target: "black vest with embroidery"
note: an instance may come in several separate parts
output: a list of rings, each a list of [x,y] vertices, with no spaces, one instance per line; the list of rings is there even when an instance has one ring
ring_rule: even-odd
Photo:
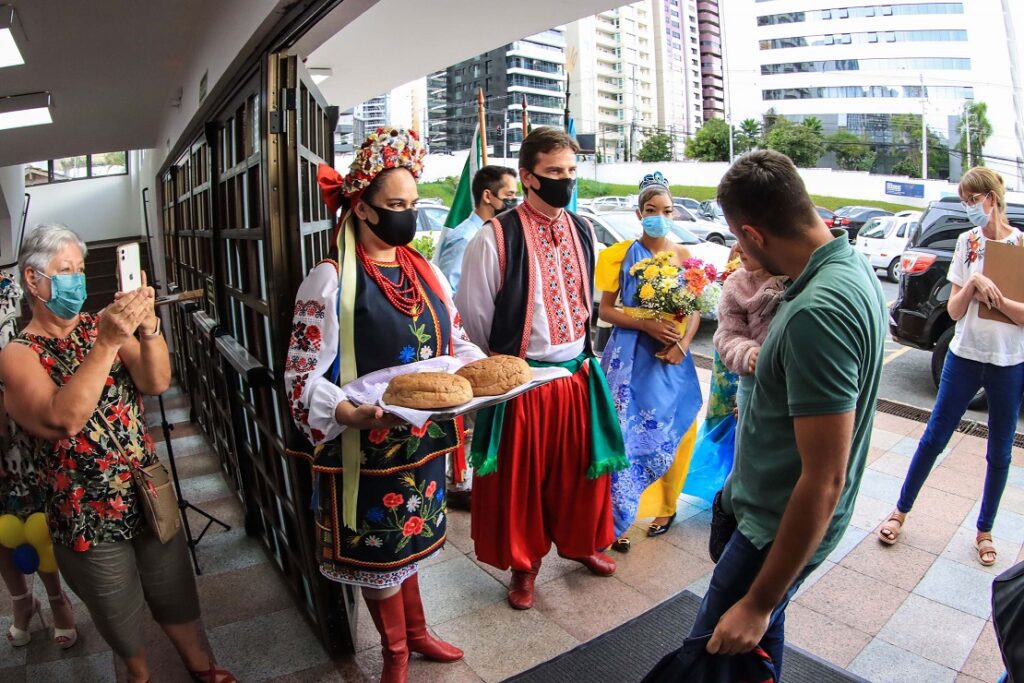
[[[522,221],[518,210],[508,210],[494,218],[500,223],[502,244],[497,246],[505,255],[499,288],[495,297],[495,309],[488,341],[488,347],[492,353],[524,357],[523,349],[527,348],[531,331],[526,325],[531,266]],[[585,219],[571,212],[566,211],[577,234],[586,263],[585,289],[588,301],[593,302],[593,284],[595,264],[595,246],[591,227]],[[592,356],[590,333],[585,335],[585,353]],[[594,313],[591,307],[590,315],[592,319]]]

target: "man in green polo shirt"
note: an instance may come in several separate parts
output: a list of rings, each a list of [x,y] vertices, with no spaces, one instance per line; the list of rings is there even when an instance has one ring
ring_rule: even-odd
[[[768,149],[744,155],[727,171],[718,188],[718,200],[738,244],[774,274],[788,276],[789,282],[756,363],[756,384],[739,420],[735,466],[724,499],[739,524],[718,562],[691,636],[711,635],[707,652],[725,654],[747,652],[759,645],[772,656],[778,678],[781,673],[785,608],[800,584],[836,546],[849,524],[868,451],[881,368],[886,325],[885,301],[877,278],[865,259],[852,249],[843,230],[830,231],[820,219],[790,158]]]

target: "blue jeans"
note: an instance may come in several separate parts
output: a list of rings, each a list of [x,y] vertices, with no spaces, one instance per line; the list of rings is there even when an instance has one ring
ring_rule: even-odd
[[[740,531],[734,532],[713,572],[709,588],[703,599],[689,637],[694,638],[712,633],[722,616],[747,593],[769,552],[770,545],[759,551]],[[814,564],[808,566],[801,572],[771,616],[768,628],[759,644],[771,657],[775,668],[776,680],[781,680],[784,645],[785,610],[793,596],[806,578],[818,565]]]
[[[1024,363],[1012,366],[999,366],[961,358],[950,352],[946,356],[935,406],[911,463],[896,508],[905,514],[910,511],[938,456],[946,446],[978,389],[984,387],[988,398],[988,414],[987,467],[981,507],[977,522],[978,531],[987,532],[991,531],[1008,476],[1011,459],[1011,450],[1024,390]]]

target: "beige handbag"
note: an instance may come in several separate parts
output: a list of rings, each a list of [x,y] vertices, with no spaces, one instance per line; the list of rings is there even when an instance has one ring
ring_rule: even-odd
[[[168,471],[160,461],[146,467],[142,467],[128,457],[118,441],[109,421],[101,413],[100,417],[107,431],[118,450],[121,457],[130,468],[139,503],[143,510],[148,526],[161,543],[167,543],[175,537],[181,528],[181,517],[177,498]]]

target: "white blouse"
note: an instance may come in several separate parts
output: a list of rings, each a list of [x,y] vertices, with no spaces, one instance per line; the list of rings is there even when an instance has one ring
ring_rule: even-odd
[[[325,261],[313,268],[301,284],[297,293],[293,317],[293,327],[284,374],[293,420],[314,446],[337,438],[345,428],[335,420],[335,407],[347,398],[344,392],[330,377],[332,365],[337,357],[339,348],[338,298],[339,286],[338,268],[333,262]],[[438,268],[430,265],[442,290],[440,294],[452,322],[450,333],[455,357],[468,362],[485,357],[483,352],[471,342],[462,328],[458,312],[453,301],[450,286]]]

